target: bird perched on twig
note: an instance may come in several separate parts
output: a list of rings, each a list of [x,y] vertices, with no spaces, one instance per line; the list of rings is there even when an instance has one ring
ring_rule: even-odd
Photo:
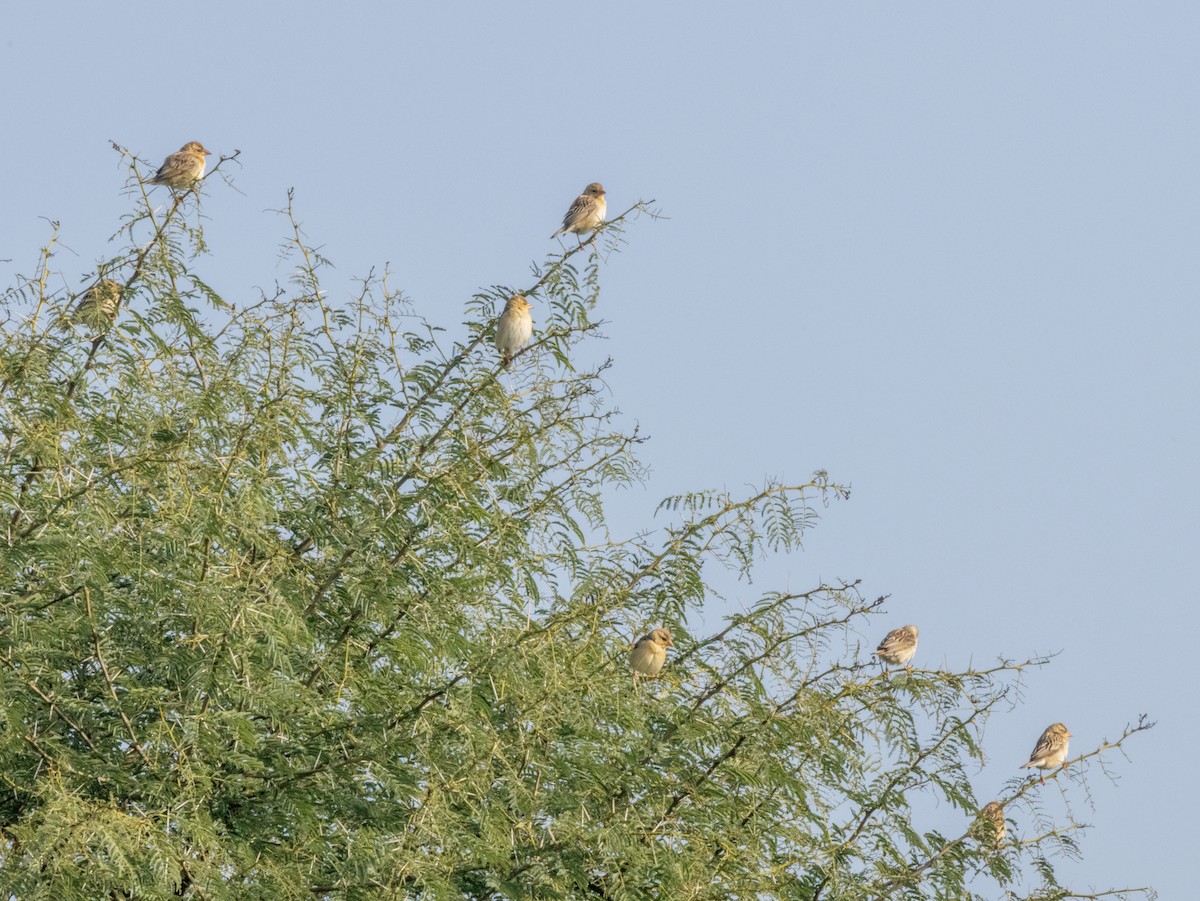
[[[506,368],[511,366],[514,355],[522,349],[530,341],[532,334],[532,319],[530,313],[531,305],[523,295],[514,295],[507,302],[504,310],[499,317],[495,335],[495,344],[502,356],[503,364]]]
[[[212,154],[199,142],[192,141],[187,143],[178,151],[168,156],[153,177],[149,179],[149,183],[166,185],[173,190],[182,190],[190,187],[203,176],[206,165],[205,157]]]
[[[101,280],[82,294],[71,317],[72,321],[82,324],[91,329],[98,331],[106,329],[115,319],[122,292],[122,286],[114,280],[105,278]]]
[[[1045,729],[1040,737],[1028,761],[1020,768],[1037,768],[1044,771],[1064,765],[1068,754],[1070,733],[1063,723],[1055,723]],[[1040,777],[1043,785],[1045,781],[1043,772]]]
[[[667,648],[674,647],[670,630],[659,626],[636,641],[632,646],[630,653],[630,664],[636,682],[638,676],[657,677],[665,665]]]
[[[990,801],[980,810],[973,828],[972,833],[979,841],[989,843],[995,848],[999,848],[1007,836],[1007,825],[1005,820],[1003,804],[996,801]]]
[[[916,652],[918,641],[918,629],[916,625],[908,624],[893,630],[886,635],[874,653],[886,664],[893,665],[902,665],[911,670],[910,662]]]
[[[551,236],[552,239],[567,233],[575,233],[581,245],[583,240],[579,237],[581,232],[594,231],[604,222],[606,211],[605,189],[598,183],[590,183],[573,202],[564,217],[562,227]]]

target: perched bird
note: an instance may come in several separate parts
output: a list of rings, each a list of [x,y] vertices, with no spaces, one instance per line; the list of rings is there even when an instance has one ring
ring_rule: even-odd
[[[1064,765],[1068,754],[1069,740],[1071,734],[1063,723],[1054,723],[1045,730],[1040,737],[1028,761],[1020,768],[1037,768],[1043,770],[1048,770]],[[1040,781],[1045,782],[1043,773]]]
[[[971,833],[982,842],[990,843],[993,848],[999,848],[1007,836],[1007,826],[1004,815],[1003,805],[996,801],[990,801],[978,813],[976,822]]]
[[[562,227],[551,236],[552,239],[566,233],[575,233],[581,244],[580,233],[595,230],[604,222],[606,211],[605,189],[598,183],[590,183],[573,202],[564,217]]]
[[[199,142],[192,141],[187,143],[178,151],[168,156],[149,183],[166,185],[173,190],[182,190],[190,187],[203,176],[206,165],[205,157],[212,154]]]
[[[83,293],[72,315],[72,321],[82,324],[91,329],[98,331],[106,329],[115,319],[123,287],[117,282],[107,278],[101,280]]]
[[[630,654],[630,664],[635,680],[641,675],[653,678],[661,672],[666,660],[667,648],[674,647],[670,631],[660,626],[637,640],[632,646]]]
[[[886,664],[893,665],[902,665],[911,670],[910,662],[916,652],[918,641],[918,629],[916,625],[908,624],[891,631],[883,639],[874,653]]]
[[[514,355],[518,352],[530,341],[532,334],[532,319],[530,313],[531,305],[523,295],[514,295],[507,302],[504,310],[499,318],[495,335],[495,344],[502,356],[504,367],[511,366]]]

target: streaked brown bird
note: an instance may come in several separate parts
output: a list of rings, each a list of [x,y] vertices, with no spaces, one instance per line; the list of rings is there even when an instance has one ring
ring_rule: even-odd
[[[148,183],[165,185],[174,190],[182,190],[190,187],[203,176],[206,166],[205,157],[212,154],[200,142],[192,141],[187,143],[178,151],[168,156],[155,174]]]
[[[575,233],[581,244],[582,240],[579,236],[581,232],[594,231],[604,222],[606,211],[605,189],[598,183],[590,183],[573,202],[564,217],[562,227],[551,236],[552,240],[566,233]]]
[[[996,801],[990,801],[980,810],[971,833],[982,843],[990,844],[994,849],[999,848],[1007,836],[1007,826],[1005,818],[1003,805]]]
[[[107,278],[101,280],[82,294],[74,310],[71,318],[73,322],[79,323],[97,332],[107,329],[115,319],[123,288],[118,282]]]
[[[1068,754],[1070,733],[1066,726],[1061,723],[1055,723],[1046,728],[1040,737],[1029,759],[1021,768],[1035,768],[1045,771],[1064,765]],[[1044,785],[1044,771],[1040,778]]]
[[[916,625],[908,624],[893,630],[886,635],[874,653],[887,665],[902,665],[911,670],[910,662],[916,652],[918,643],[918,629]]]
[[[665,665],[668,648],[674,647],[670,631],[663,627],[658,627],[636,641],[632,646],[630,653],[630,664],[636,682],[638,676],[657,677]]]
[[[510,367],[514,357],[531,339],[533,326],[530,311],[532,306],[523,295],[514,295],[507,302],[504,310],[499,317],[495,335],[495,345],[501,354],[504,367]]]

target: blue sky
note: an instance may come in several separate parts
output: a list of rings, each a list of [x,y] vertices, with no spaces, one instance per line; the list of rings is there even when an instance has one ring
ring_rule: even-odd
[[[1096,827],[1084,839],[1085,863],[1062,865],[1082,885],[1154,883],[1166,899],[1192,891],[1190,810],[1173,802],[1200,796],[1190,751],[1200,739],[1190,681],[1200,579],[1198,337],[1200,5],[1178,2],[750,4],[377,4],[62,2],[7,5],[0,15],[7,137],[1,144],[0,275],[31,271],[50,218],[62,221],[65,246],[56,260],[73,288],[104,253],[103,242],[127,207],[113,139],[156,161],[193,138],[221,154],[242,150],[236,191],[211,183],[204,204],[214,286],[235,301],[290,275],[275,262],[285,223],[274,215],[291,186],[310,237],[338,265],[329,289],[384,264],[425,316],[452,325],[477,287],[524,283],[571,199],[591,180],[604,183],[612,212],[651,197],[668,219],[635,223],[626,248],[606,265],[601,305],[614,401],[653,438],[642,458],[654,468],[648,486],[613,499],[616,529],[645,526],[660,496],[696,488],[760,484],[769,475],[799,482],[820,467],[855,491],[828,510],[801,555],[768,562],[755,586],[730,591],[734,603],[783,584],[860,577],[867,595],[892,595],[878,633],[911,620],[922,625],[920,662],[930,667],[1062,651],[1026,683],[1024,704],[990,725],[982,791],[1001,787],[1050,721],[1066,721],[1082,751],[1146,711],[1160,726],[1132,744],[1116,790],[1094,770],[1095,811],[1078,811]]]

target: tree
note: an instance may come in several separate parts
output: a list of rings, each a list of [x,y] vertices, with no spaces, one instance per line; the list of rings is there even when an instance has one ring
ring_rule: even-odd
[[[289,205],[291,286],[239,308],[205,284],[200,191],[150,197],[143,163],[124,150],[136,203],[90,282],[111,279],[122,287],[116,316],[71,320],[76,299],[52,291],[53,238],[34,271],[8,291],[0,363],[5,542],[0,547],[0,895],[23,899],[534,898],[965,898],[1002,886],[1019,898],[1081,897],[1059,887],[1052,865],[1080,824],[1038,818],[1039,782],[1014,777],[1004,797],[1009,840],[980,827],[969,772],[982,757],[981,725],[1010,701],[1026,660],[963,673],[879,670],[856,645],[882,603],[848,582],[766,594],[711,635],[689,628],[721,568],[746,578],[763,554],[793,551],[823,505],[849,494],[822,471],[800,484],[770,482],[746,498],[701,491],[662,502],[669,525],[624,540],[610,537],[603,517],[605,492],[640,479],[639,434],[619,429],[598,368],[576,369],[577,347],[595,336],[601,262],[647,205],[636,204],[584,244],[548,259],[525,289],[540,320],[532,342],[506,371],[490,342],[496,314],[516,288],[495,286],[466,303],[465,338],[453,339],[373,274],[346,303],[331,302],[320,286],[326,261],[307,243]],[[659,679],[633,683],[627,662],[630,640],[660,624],[675,632],[673,656]],[[1072,788],[1101,756],[1150,724],[1143,720],[1048,778]],[[921,828],[929,798],[949,804],[960,830]]]

